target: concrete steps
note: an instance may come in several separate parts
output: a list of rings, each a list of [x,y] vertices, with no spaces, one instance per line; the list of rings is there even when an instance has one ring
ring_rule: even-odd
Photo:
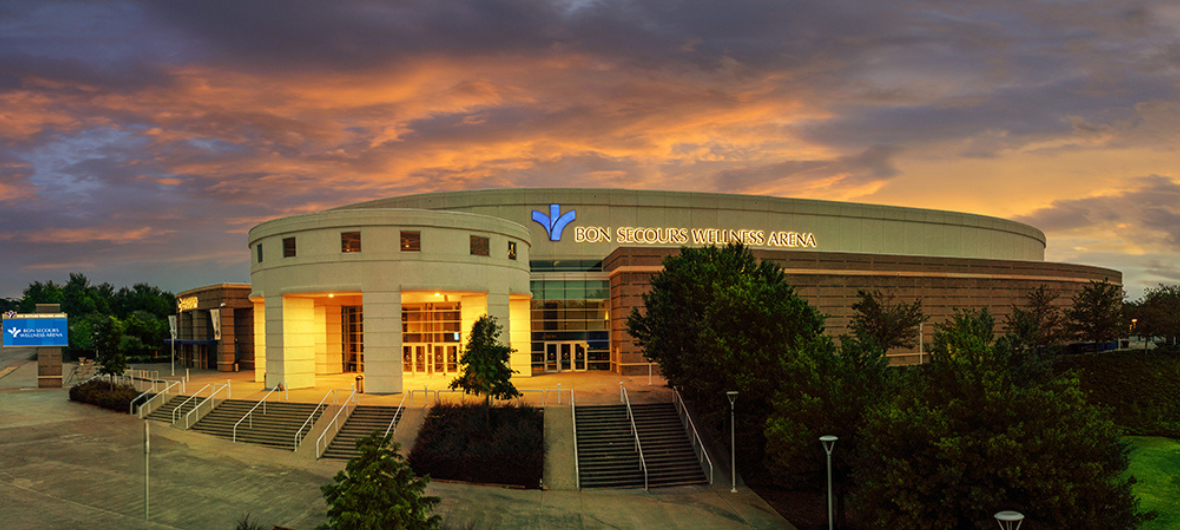
[[[624,405],[577,407],[577,441],[580,486],[584,488],[625,488],[644,487],[644,477]],[[648,487],[654,487],[706,483],[707,479],[692,449],[690,441],[672,404],[632,404],[632,409],[648,469]]]
[[[303,427],[309,416],[315,411],[314,423],[323,412],[324,408],[310,403],[267,402],[264,414],[262,406],[253,411],[251,419],[242,422],[237,429],[236,441],[283,449],[291,451],[295,449],[295,434],[303,426],[300,439],[306,436],[311,424]],[[239,400],[226,400],[192,427],[194,431],[234,440],[234,426],[258,402]]]
[[[147,416],[147,419],[162,422],[169,423],[173,423],[173,413],[181,403],[189,399],[190,396],[181,396],[175,397]],[[183,419],[184,416],[202,402],[205,398],[199,397],[193,399],[184,405],[183,409],[174,416],[178,419]]]
[[[376,431],[384,433],[397,413],[398,407],[388,406],[357,406],[336,436],[320,458],[347,460],[359,455],[356,449],[356,441]]]

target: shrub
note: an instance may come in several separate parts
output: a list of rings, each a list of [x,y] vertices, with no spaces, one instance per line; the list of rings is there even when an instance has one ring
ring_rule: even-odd
[[[69,391],[70,400],[94,405],[107,409],[119,412],[128,413],[131,401],[140,394],[134,387],[128,385],[114,384],[104,381],[95,380],[73,386]]]
[[[1110,408],[1115,422],[1126,429],[1126,434],[1142,436],[1163,436],[1180,439],[1180,360],[1175,353],[1157,348],[1146,353],[1136,350],[1059,357],[1055,361],[1055,370],[1061,373],[1075,370],[1090,403]]]
[[[536,407],[506,405],[492,408],[489,421],[482,405],[466,404],[440,404],[433,407],[408,458],[415,473],[436,478],[481,483],[511,484],[532,488],[538,488],[543,472],[544,445],[543,432],[543,412]]]

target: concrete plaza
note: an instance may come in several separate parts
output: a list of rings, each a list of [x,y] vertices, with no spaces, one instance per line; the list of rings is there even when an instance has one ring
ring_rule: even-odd
[[[310,530],[325,522],[326,507],[319,489],[344,467],[344,462],[301,458],[290,452],[232,442],[151,422],[150,427],[150,518],[144,518],[144,422],[134,417],[68,401],[67,389],[36,390],[36,363],[27,361],[28,354],[6,349],[0,356],[0,515],[0,526],[9,529],[139,528],[230,529],[246,514],[263,524]],[[650,490],[577,490],[574,486],[569,401],[546,407],[547,455],[544,490],[526,490],[432,482],[427,492],[443,499],[437,511],[449,527],[484,528],[794,528],[757,496],[742,486],[736,494],[729,493],[728,478],[719,468],[714,486],[691,486]],[[587,374],[517,380],[522,388],[576,388],[577,403],[617,402],[619,380],[624,382],[634,401],[664,398],[659,384],[647,385],[647,379]],[[397,437],[405,444],[412,441],[424,415],[420,393],[416,407],[409,409]],[[263,392],[243,374],[227,374],[234,380],[234,398],[248,399]],[[227,373],[204,372],[191,376],[190,392],[205,381],[224,380]],[[316,402],[331,385],[312,391],[291,392],[291,400]],[[361,404],[398,404],[402,396],[362,396]],[[445,383],[414,380],[413,384],[435,390]]]

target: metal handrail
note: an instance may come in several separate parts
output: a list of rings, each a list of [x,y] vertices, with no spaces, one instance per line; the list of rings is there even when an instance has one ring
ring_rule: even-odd
[[[212,384],[207,384],[197,391],[191,396],[187,399],[178,405],[172,412],[172,423],[176,423],[178,420],[177,415],[183,408],[189,402],[196,398],[202,392],[207,388],[211,388]]]
[[[690,440],[699,462],[708,464],[709,474],[709,483],[713,485],[714,479],[714,466],[695,427],[695,425],[677,389],[673,388],[673,403],[682,421],[685,425],[686,431],[690,436]]]
[[[573,444],[575,471],[576,488],[580,490],[580,472],[578,460],[577,436],[576,421],[576,407],[573,389],[571,387],[570,392],[570,402],[573,432]]]
[[[359,406],[359,396],[354,388],[351,392],[345,403],[335,414],[323,433],[317,438],[316,443],[315,456],[317,460],[326,450],[331,439],[325,440],[325,438],[338,432],[343,425],[339,423],[342,414],[349,409],[348,404]],[[346,422],[349,415],[345,415]],[[405,398],[403,395],[403,402]]]
[[[263,409],[262,413],[265,415],[266,413],[265,401],[274,393],[281,388],[277,385],[273,388],[240,419],[234,424],[233,429],[232,441],[236,444],[236,430],[241,422],[247,420],[245,419],[250,418],[249,427],[252,428],[252,413],[261,405]]]
[[[400,403],[394,417],[391,421],[384,434],[384,436],[387,436],[396,429],[398,422],[403,410],[403,406],[405,401],[408,394],[404,394],[401,403]]]
[[[621,384],[620,389],[626,408],[631,427],[635,440],[635,447],[640,459],[640,466],[644,473],[644,489],[648,491],[648,471],[643,453],[638,431],[635,423],[628,395]]]
[[[337,389],[330,389],[312,411],[307,419],[301,427],[297,431],[294,436],[294,442],[293,444],[294,450],[298,450],[301,441],[300,436],[303,430],[309,426],[315,417],[316,412],[322,407],[329,396],[333,396],[333,405],[337,404]]]
[[[166,386],[158,393],[154,396],[150,398],[140,405],[137,416],[140,418],[144,418],[143,410],[150,408],[150,405],[156,400],[165,398],[171,388],[181,384],[178,382],[173,382]]]
[[[227,395],[226,399],[232,398],[232,391],[230,383],[228,379],[226,384],[219,387],[218,386],[214,386],[209,398],[197,404],[185,417],[185,428],[186,430],[190,428],[192,424],[192,416],[200,411],[202,406],[209,402],[211,408],[210,412],[216,407],[215,400],[215,396],[223,390],[225,390]],[[200,417],[198,417],[199,422]]]

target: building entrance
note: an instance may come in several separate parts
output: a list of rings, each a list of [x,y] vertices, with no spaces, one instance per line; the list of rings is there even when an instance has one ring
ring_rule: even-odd
[[[583,371],[587,370],[587,356],[588,344],[584,342],[545,342],[545,372]]]
[[[403,373],[424,374],[428,375],[439,374],[454,374],[458,372],[459,349],[457,344],[413,344],[403,346]]]

